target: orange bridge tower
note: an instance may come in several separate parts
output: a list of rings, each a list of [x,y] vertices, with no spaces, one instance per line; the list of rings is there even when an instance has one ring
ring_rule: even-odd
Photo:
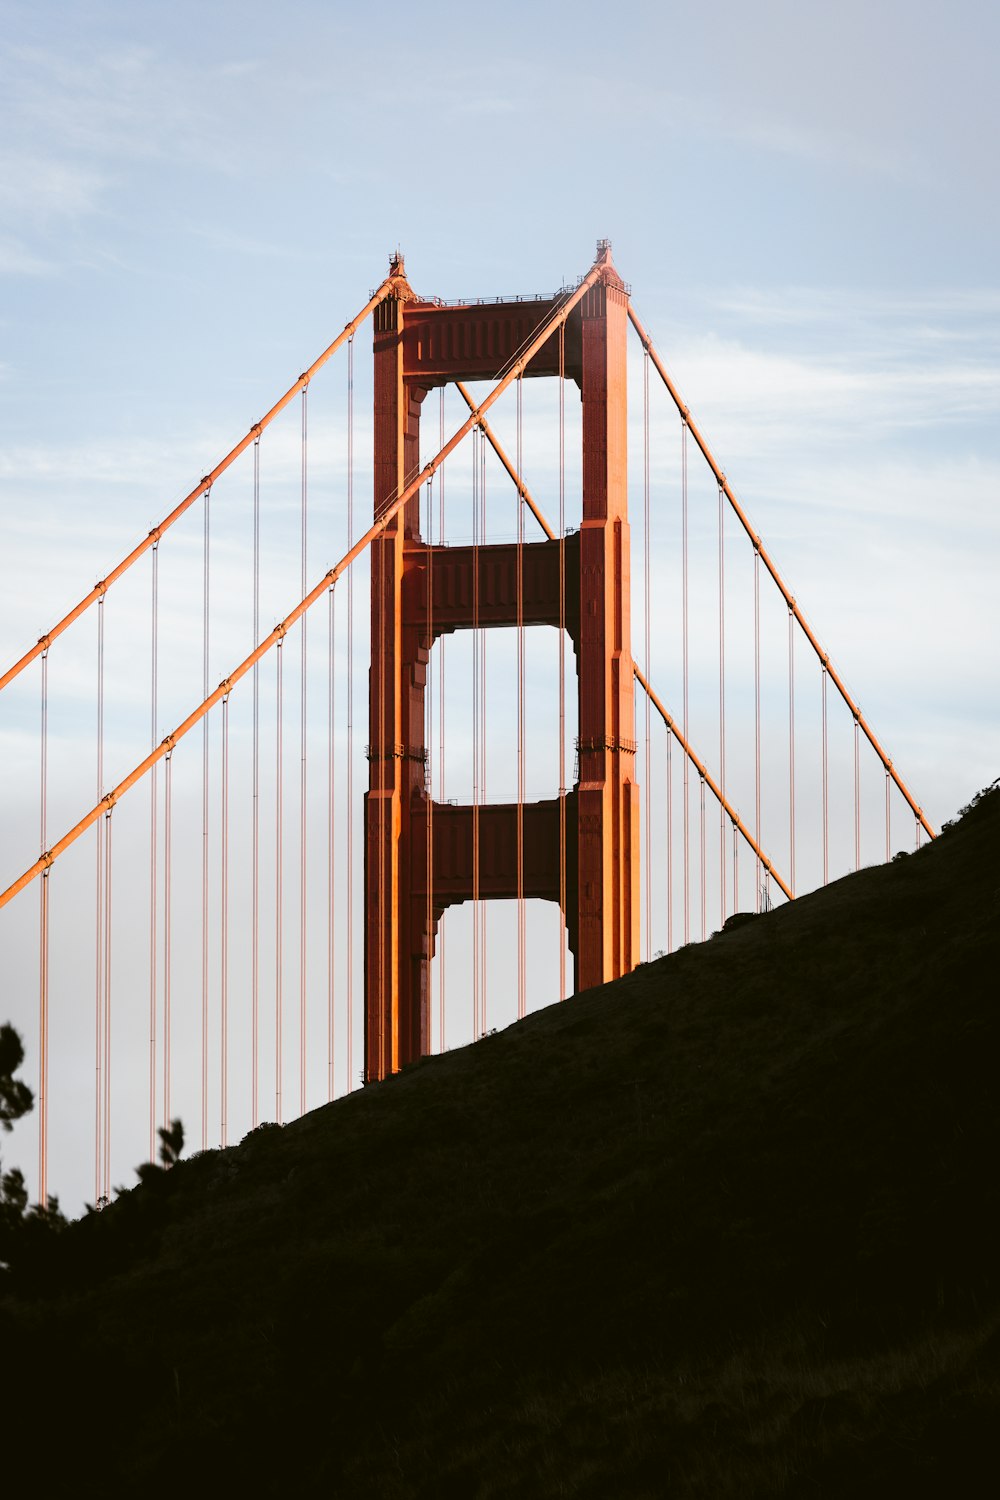
[[[378,1080],[430,1050],[429,974],[438,923],[447,906],[471,899],[527,897],[562,902],[577,991],[617,978],[635,966],[639,953],[639,803],[635,772],[633,670],[630,636],[630,548],[627,503],[626,343],[629,294],[603,241],[599,248],[600,278],[531,360],[524,375],[575,380],[582,399],[582,524],[563,540],[522,543],[520,571],[517,545],[428,546],[419,535],[419,500],[415,496],[372,544],[369,778],[365,815],[365,1078]],[[441,635],[468,628],[514,626],[520,618],[524,625],[564,625],[574,647],[578,684],[578,775],[575,787],[546,801],[472,806],[433,803],[426,781],[424,696],[429,649]],[[445,306],[414,296],[398,258],[396,291],[374,313],[374,511],[376,520],[418,470],[420,406],[429,390],[449,382],[494,379],[559,306],[560,298]]]

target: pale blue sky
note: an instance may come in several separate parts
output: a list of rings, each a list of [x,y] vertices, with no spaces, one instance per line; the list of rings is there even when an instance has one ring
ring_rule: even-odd
[[[231,446],[360,306],[400,244],[415,288],[445,297],[547,291],[587,270],[598,236],[608,236],[644,320],[764,539],[935,824],[999,772],[996,568],[1000,490],[1000,104],[996,87],[1000,13],[993,3],[902,3],[510,4],[479,13],[466,3],[373,7],[311,3],[4,3],[0,54],[0,657],[13,660]],[[22,764],[17,712],[0,726],[8,764]],[[4,821],[17,822],[24,797],[5,786]],[[221,555],[217,568],[239,588],[239,560]],[[315,569],[330,565],[318,528]]]

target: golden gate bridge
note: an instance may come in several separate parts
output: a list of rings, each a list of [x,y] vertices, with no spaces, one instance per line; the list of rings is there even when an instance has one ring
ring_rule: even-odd
[[[911,819],[916,842],[934,832],[754,527],[671,377],[602,241],[588,274],[552,295],[448,302],[415,294],[400,255],[354,319],[221,461],[0,678],[0,702],[20,738],[7,778],[14,804],[0,904],[9,972],[32,972],[38,1001],[27,1047],[37,1058],[38,1200],[48,1198],[51,1160],[89,1160],[96,1203],[179,1109],[207,1149],[267,1120],[284,1121],[365,1081],[375,1081],[544,1001],[617,978],[657,952],[705,938],[739,909],[762,911],[892,850],[893,817]],[[631,572],[630,498],[641,511],[641,583]],[[357,335],[372,320],[371,370],[356,369]],[[54,1095],[72,1140],[49,1139]],[[371,479],[373,508],[358,511],[360,475]],[[211,666],[221,650],[228,666],[214,687]],[[358,431],[370,438],[370,464],[358,455]]]

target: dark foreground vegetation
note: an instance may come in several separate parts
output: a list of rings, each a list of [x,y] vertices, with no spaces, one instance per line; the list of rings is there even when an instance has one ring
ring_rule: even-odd
[[[57,1235],[0,1292],[3,1451],[33,1460],[49,1494],[322,1494],[407,1500],[485,1497],[776,1497],[928,1500],[993,1494],[1000,1383],[997,1066],[1000,792],[990,793],[932,847],[858,875],[539,1015],[468,1050],[433,1059],[285,1128],[263,1127],[234,1148],[182,1161]]]

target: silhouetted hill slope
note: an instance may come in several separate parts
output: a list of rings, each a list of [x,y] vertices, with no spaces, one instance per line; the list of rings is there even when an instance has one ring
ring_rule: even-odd
[[[932,847],[867,871],[542,1013],[472,1048],[425,1061],[384,1084],[186,1163],[61,1236],[45,1296],[8,1302],[0,1314],[6,1373],[21,1371],[6,1419],[25,1428],[40,1408],[52,1422],[51,1472],[92,1493],[199,1493],[221,1474],[228,1492],[390,1497],[856,1497],[977,1496],[998,1410],[997,972],[1000,931],[1000,792],[989,794]]]

